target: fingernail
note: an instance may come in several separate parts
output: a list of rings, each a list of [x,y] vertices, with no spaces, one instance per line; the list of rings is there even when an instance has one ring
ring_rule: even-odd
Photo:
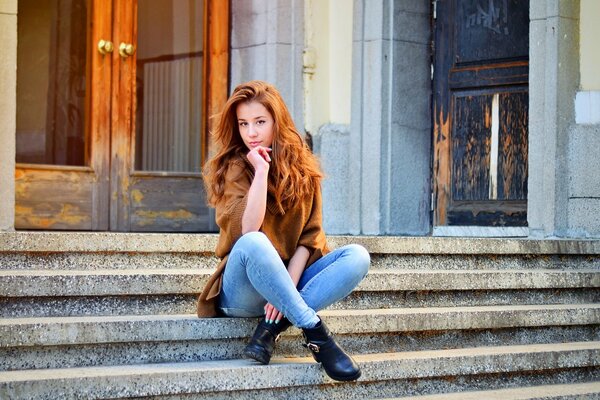
[[[279,319],[275,321],[275,324],[278,324],[280,321],[280,319]]]

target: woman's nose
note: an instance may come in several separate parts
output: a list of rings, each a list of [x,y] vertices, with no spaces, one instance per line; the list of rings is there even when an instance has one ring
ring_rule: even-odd
[[[248,127],[248,136],[249,136],[253,137],[257,135],[257,133],[255,128],[251,123]]]

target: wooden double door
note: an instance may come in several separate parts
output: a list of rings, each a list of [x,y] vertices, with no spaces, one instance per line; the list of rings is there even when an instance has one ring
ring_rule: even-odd
[[[434,226],[456,225],[476,226],[527,226],[528,133],[529,0],[436,0],[434,15],[434,72],[433,79],[434,147]]]
[[[16,229],[110,230],[123,231],[210,231],[215,227],[206,204],[200,171],[208,150],[209,116],[222,107],[227,95],[229,32],[229,2],[215,0],[19,0],[17,110]]]

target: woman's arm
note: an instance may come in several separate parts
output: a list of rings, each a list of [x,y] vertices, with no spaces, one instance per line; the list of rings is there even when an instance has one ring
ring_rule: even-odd
[[[264,220],[266,210],[268,179],[269,163],[271,160],[268,153],[270,149],[259,146],[248,152],[248,159],[255,169],[255,174],[252,183],[248,192],[248,198],[246,208],[242,217],[242,234],[254,231],[258,231],[261,227]]]
[[[298,283],[302,274],[303,273],[310,255],[309,251],[306,247],[302,246],[298,246],[294,254],[290,260],[288,264],[288,272],[294,283],[297,286]]]

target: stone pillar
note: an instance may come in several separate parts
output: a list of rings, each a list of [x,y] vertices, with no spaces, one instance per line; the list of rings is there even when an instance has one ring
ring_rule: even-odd
[[[351,233],[374,234],[426,235],[430,232],[431,164],[430,69],[430,2],[426,0],[354,0],[354,15],[352,113],[349,160],[349,200],[348,221]]]
[[[579,82],[579,0],[530,0],[530,60],[529,83],[529,164],[528,193],[528,221],[531,237],[568,236],[569,184],[570,175],[568,162],[569,132],[572,128],[575,120],[574,109],[574,101]]]
[[[268,81],[276,86],[281,93],[299,130],[303,131],[303,96],[302,55],[304,39],[303,29],[304,17],[304,0],[245,0],[232,2],[231,61],[231,90],[241,83],[256,79]]]
[[[0,40],[3,44],[3,50],[0,54],[0,121],[0,167],[0,231],[14,230],[15,192],[15,177],[16,105],[16,74],[17,52],[17,0],[3,0],[0,4]]]

